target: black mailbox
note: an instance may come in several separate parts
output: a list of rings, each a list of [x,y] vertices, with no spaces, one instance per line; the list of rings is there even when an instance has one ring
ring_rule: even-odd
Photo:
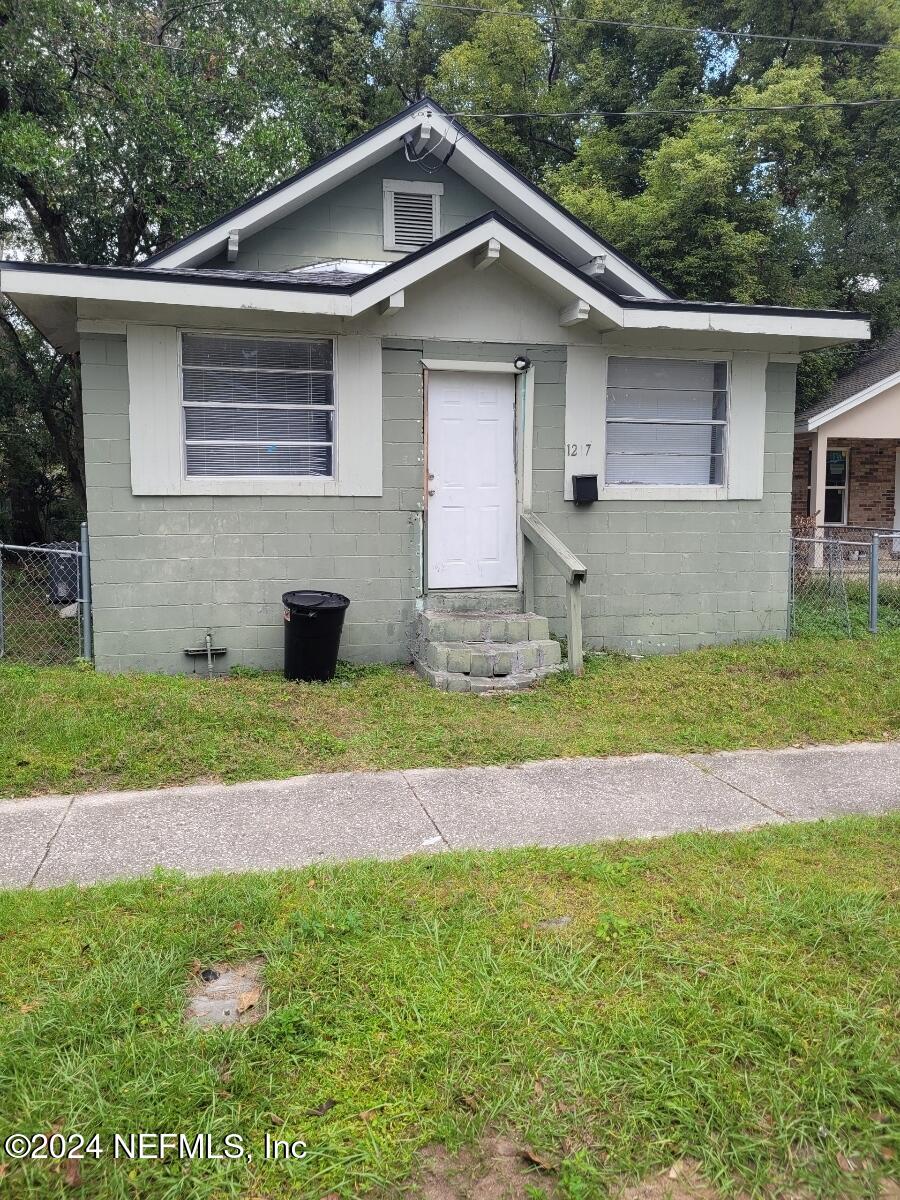
[[[572,475],[573,501],[576,506],[590,505],[598,500],[598,475]]]

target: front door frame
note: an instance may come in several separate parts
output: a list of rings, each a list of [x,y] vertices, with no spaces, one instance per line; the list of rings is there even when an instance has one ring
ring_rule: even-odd
[[[516,376],[514,391],[514,444],[516,511],[517,587],[521,593],[523,587],[524,538],[521,529],[520,517],[522,512],[531,510],[533,485],[532,476],[533,449],[534,365],[530,360],[527,369],[521,370],[511,361],[490,361],[422,358],[423,374],[423,517],[421,539],[421,576],[420,589],[422,596],[428,593],[428,502],[429,484],[428,443],[429,413],[429,378],[432,372],[445,371],[457,372],[510,374]]]

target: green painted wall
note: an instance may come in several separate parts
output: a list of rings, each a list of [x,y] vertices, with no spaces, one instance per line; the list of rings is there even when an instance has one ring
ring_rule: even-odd
[[[393,261],[405,255],[384,249],[383,222],[383,178],[404,179],[440,183],[445,187],[441,202],[441,234],[450,232],[497,206],[448,167],[429,175],[407,162],[401,152],[369,169],[258,233],[240,241],[237,262],[229,264],[223,254],[210,262],[208,266],[270,271],[284,270],[335,257]]]
[[[133,497],[130,485],[126,340],[111,335],[82,337],[85,427],[97,666],[102,670],[192,671],[183,648],[202,644],[207,627],[229,651],[219,670],[242,664],[276,669],[282,661],[281,593],[296,585],[342,590],[352,598],[341,654],[356,662],[407,660],[420,578],[423,434],[421,357],[511,360],[523,345],[385,338],[383,351],[384,493],[379,498],[187,497]],[[534,423],[534,508],[589,567],[583,616],[586,644],[640,653],[677,650],[717,642],[786,634],[794,366],[773,363],[768,369],[764,499],[760,501],[679,502],[607,501],[579,511],[562,500],[565,346],[525,346],[536,368]],[[536,569],[537,608],[564,634],[565,613],[562,583],[540,557]]]

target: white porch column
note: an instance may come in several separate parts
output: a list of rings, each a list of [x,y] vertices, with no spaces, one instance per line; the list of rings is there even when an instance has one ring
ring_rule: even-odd
[[[825,508],[826,457],[827,453],[828,438],[826,430],[821,427],[815,431],[811,449],[810,514],[814,519],[814,526],[824,524]],[[821,567],[823,563],[823,548],[818,544],[815,548],[815,567]],[[815,526],[812,535],[817,536]]]

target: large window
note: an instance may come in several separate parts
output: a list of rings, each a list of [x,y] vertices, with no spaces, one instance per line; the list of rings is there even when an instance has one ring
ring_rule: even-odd
[[[608,361],[605,481],[606,485],[653,485],[717,486],[724,485],[728,374],[727,362],[611,357]]]
[[[184,333],[181,340],[182,391],[186,476],[332,476],[334,467],[334,360],[333,341]]]

